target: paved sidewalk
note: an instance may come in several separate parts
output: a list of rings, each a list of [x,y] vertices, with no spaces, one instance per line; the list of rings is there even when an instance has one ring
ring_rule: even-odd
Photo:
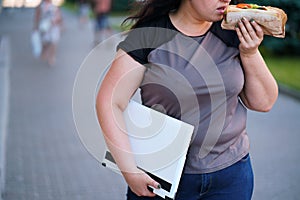
[[[6,149],[6,144],[7,130],[8,123],[9,95],[9,71],[10,49],[10,44],[8,38],[5,36],[1,36],[0,39],[0,194],[1,194],[4,190],[5,174]],[[2,199],[0,195],[0,196],[0,200]]]
[[[52,68],[32,57],[29,40],[32,24],[33,10],[15,10],[14,14],[0,16],[0,35],[4,34],[8,36],[11,42],[12,51],[10,77],[11,82],[10,101],[10,113],[7,142],[6,182],[4,200],[94,200],[98,199],[109,200],[118,200],[125,196],[125,183],[120,176],[105,169],[87,152],[80,141],[75,128],[72,115],[72,90],[76,73],[81,63],[92,47],[93,35],[90,26],[84,28],[78,26],[76,16],[64,11],[64,31],[58,49],[57,65]]]
[[[250,142],[253,167],[255,178],[255,184],[253,200],[299,200],[300,198],[299,184],[300,180],[300,174],[299,170],[300,166],[300,147],[299,143],[300,139],[299,123],[300,115],[300,102],[288,96],[280,95],[278,101],[269,113],[265,113],[249,112],[248,119],[248,133],[250,138]]]
[[[72,114],[72,89],[77,70],[92,47],[93,34],[90,25],[84,28],[78,26],[76,16],[64,10],[63,14],[65,26],[61,42],[58,48],[58,58],[56,66],[50,67],[32,57],[29,40],[32,25],[33,9],[15,10],[11,15],[0,15],[0,35],[7,35],[11,42],[10,95],[9,120],[7,140],[6,182],[3,200],[118,200],[125,199],[126,185],[122,177],[102,167],[85,149],[76,132]],[[249,112],[248,130],[252,144],[251,152],[255,174],[255,185],[254,200],[299,200],[300,164],[300,144],[299,124],[300,114],[300,103],[286,96],[281,95],[272,112],[266,113]]]

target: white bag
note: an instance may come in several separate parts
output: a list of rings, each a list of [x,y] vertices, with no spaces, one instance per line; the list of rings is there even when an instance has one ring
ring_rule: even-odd
[[[42,46],[41,37],[39,31],[36,30],[32,32],[31,36],[31,40],[32,52],[34,56],[34,57],[38,58],[41,54],[42,50]]]
[[[51,25],[51,20],[46,18],[44,20],[43,18],[40,22],[39,26],[39,30],[42,32],[48,32],[50,30],[52,23]]]
[[[50,30],[52,23],[51,24],[51,19],[45,18],[46,19],[42,19],[40,22],[39,26],[39,30],[42,32],[48,32]]]

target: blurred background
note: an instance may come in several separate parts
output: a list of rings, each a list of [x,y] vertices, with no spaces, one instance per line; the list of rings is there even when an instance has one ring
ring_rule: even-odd
[[[52,0],[53,4],[60,7],[62,18],[61,37],[56,50],[56,61],[54,65],[50,65],[34,56],[32,49],[32,35],[34,28],[35,8],[40,4],[42,0],[0,0],[0,185],[1,193],[0,200],[72,200],[114,200],[125,199],[126,185],[122,177],[102,167],[98,161],[86,150],[79,137],[74,124],[72,110],[72,91],[77,72],[86,57],[95,46],[106,38],[123,31],[128,28],[121,26],[122,21],[128,16],[133,7],[134,0],[112,0],[111,5],[111,10],[107,13],[109,26],[108,31],[99,40],[95,27],[97,14],[91,10],[92,2],[83,0]],[[273,109],[268,113],[260,113],[249,111],[248,131],[251,142],[251,153],[255,177],[254,200],[270,199],[275,200],[299,200],[300,164],[300,133],[299,129],[300,105],[300,0],[249,0],[248,3],[254,3],[279,7],[287,13],[288,19],[286,26],[286,38],[280,39],[266,36],[260,49],[270,69],[280,86],[280,95]],[[87,5],[84,11],[82,5]]]

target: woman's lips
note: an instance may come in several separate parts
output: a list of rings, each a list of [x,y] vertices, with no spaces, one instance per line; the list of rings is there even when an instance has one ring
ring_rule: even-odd
[[[226,10],[226,6],[221,7],[217,8],[217,12],[222,15],[224,14]]]

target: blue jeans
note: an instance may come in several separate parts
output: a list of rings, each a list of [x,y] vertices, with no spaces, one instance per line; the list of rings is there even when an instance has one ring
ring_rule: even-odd
[[[98,31],[109,28],[108,16],[107,15],[103,13],[104,14],[98,14],[96,17],[95,26],[95,30]]]
[[[179,186],[175,200],[250,200],[252,196],[253,190],[253,173],[249,154],[233,165],[221,170],[212,173],[202,174],[183,174]],[[133,193],[130,189],[128,189],[127,200],[163,200],[159,196],[153,197],[139,197]]]

